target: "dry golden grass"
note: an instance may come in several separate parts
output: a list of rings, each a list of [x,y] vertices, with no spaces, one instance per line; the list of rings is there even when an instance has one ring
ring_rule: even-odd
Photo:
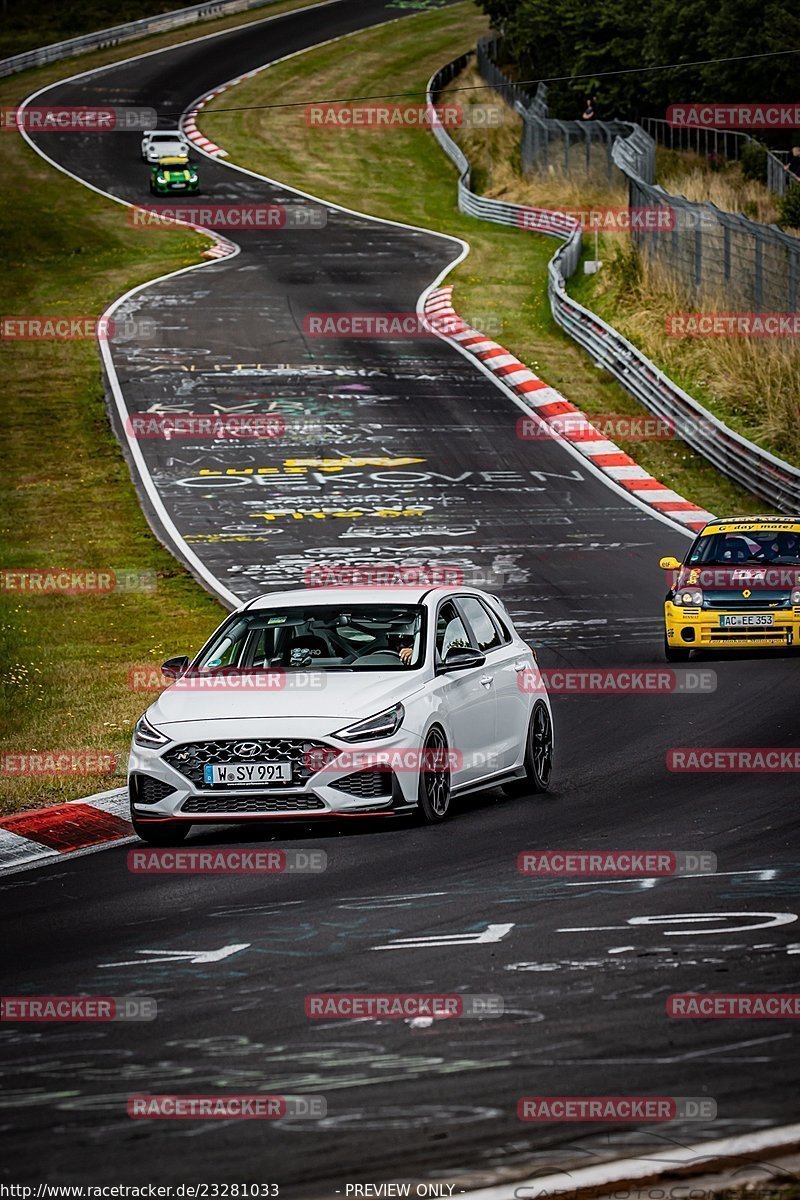
[[[669,192],[696,202],[711,202],[724,211],[743,214],[753,220],[766,224],[777,222],[779,213],[775,198],[765,185],[757,181],[746,179],[738,162],[727,164],[719,171],[710,171],[702,159],[695,155],[659,152],[657,160],[658,168],[658,182]]]
[[[632,288],[629,275],[615,268],[613,257],[608,272],[593,277],[598,310],[668,373],[702,401],[724,422],[793,462],[800,463],[800,347],[789,338],[744,337],[679,338],[666,335],[667,317],[677,312],[693,311],[698,307],[663,269],[642,260],[639,280]],[[703,297],[703,311],[725,313],[731,310],[730,300],[722,294]],[[623,258],[618,250],[616,263]]]
[[[442,94],[440,101],[458,103],[466,110],[464,126],[457,131],[456,138],[473,166],[472,185],[474,191],[493,199],[506,200],[538,207],[567,208],[587,207],[597,203],[625,205],[627,193],[621,182],[608,188],[606,151],[597,146],[592,147],[589,172],[585,170],[585,150],[582,145],[571,148],[571,164],[580,167],[573,176],[565,173],[559,154],[554,153],[554,160],[547,171],[530,178],[521,176],[520,144],[522,131],[522,119],[512,108],[503,104],[493,92],[481,89],[483,80],[475,64],[468,67]],[[503,111],[503,122],[496,128],[486,129],[469,121],[469,109],[488,104],[497,105]]]
[[[800,462],[800,348],[787,339],[749,337],[676,338],[665,335],[668,315],[692,310],[731,312],[730,297],[706,295],[701,302],[685,293],[663,268],[643,261],[632,279],[630,268],[630,239],[625,233],[601,238],[600,256],[607,266],[596,276],[575,278],[570,290],[633,341],[639,348],[725,422],[789,460]],[[473,165],[473,189],[491,197],[544,208],[569,209],[627,204],[627,189],[623,182],[607,186],[604,151],[595,154],[588,177],[582,168],[569,177],[555,167],[529,178],[522,177],[520,157],[521,117],[507,107],[501,127],[488,130],[467,126],[457,132],[457,139]],[[709,171],[698,156],[659,153],[659,181],[667,190],[697,201],[710,200],[725,211],[740,211],[762,222],[774,221],[778,215],[771,195],[763,185],[745,180],[737,163],[718,172]],[[473,64],[442,96],[467,107],[489,102],[492,92],[455,90],[480,86],[482,79]],[[582,147],[572,152],[583,157]]]

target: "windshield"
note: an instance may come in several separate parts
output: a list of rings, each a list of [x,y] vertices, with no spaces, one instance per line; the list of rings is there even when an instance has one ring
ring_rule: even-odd
[[[224,624],[192,666],[192,672],[217,673],[240,671],[300,670],[345,671],[407,671],[421,666],[424,658],[425,609],[417,605],[362,604],[312,605],[247,612],[234,617]]]
[[[772,563],[787,565],[800,565],[800,525],[796,530],[788,529],[777,531],[763,530],[713,534],[701,537],[690,553],[688,564],[723,565],[729,566],[742,564],[761,565]]]

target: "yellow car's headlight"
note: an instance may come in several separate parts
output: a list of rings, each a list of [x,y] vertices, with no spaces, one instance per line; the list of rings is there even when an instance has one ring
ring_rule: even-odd
[[[702,590],[697,588],[688,587],[676,589],[673,599],[673,604],[678,606],[695,607],[701,607],[703,603],[703,594]]]

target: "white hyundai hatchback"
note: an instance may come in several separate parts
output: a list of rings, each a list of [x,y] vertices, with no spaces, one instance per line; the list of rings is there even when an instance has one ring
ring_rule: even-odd
[[[430,824],[445,819],[455,796],[498,785],[510,793],[547,790],[553,759],[552,714],[532,649],[518,634],[501,602],[473,588],[359,588],[325,587],[268,594],[245,605],[224,621],[192,662],[186,657],[169,660],[161,670],[174,681],[137,722],[128,766],[132,821],[138,836],[157,845],[181,841],[193,824],[324,816],[342,818],[413,812]]]

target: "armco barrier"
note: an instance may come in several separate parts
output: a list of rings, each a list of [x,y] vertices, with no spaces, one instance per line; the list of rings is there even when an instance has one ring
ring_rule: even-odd
[[[28,69],[75,56],[90,50],[104,48],[147,35],[171,30],[200,21],[266,6],[277,2],[277,0],[215,0],[215,2],[196,5],[144,18],[49,45],[0,60],[0,77],[8,76]]]
[[[724,474],[782,511],[800,512],[800,470],[728,428],[674,382],[614,328],[566,294],[566,280],[574,274],[581,259],[582,237],[579,225],[563,214],[481,197],[470,189],[470,162],[444,128],[433,105],[443,89],[467,65],[471,52],[443,66],[429,81],[427,91],[428,119],[434,136],[458,169],[458,209],[474,217],[523,229],[528,228],[559,238],[563,242],[548,265],[548,293],[552,314],[557,323],[650,412],[673,423],[679,436]]]

